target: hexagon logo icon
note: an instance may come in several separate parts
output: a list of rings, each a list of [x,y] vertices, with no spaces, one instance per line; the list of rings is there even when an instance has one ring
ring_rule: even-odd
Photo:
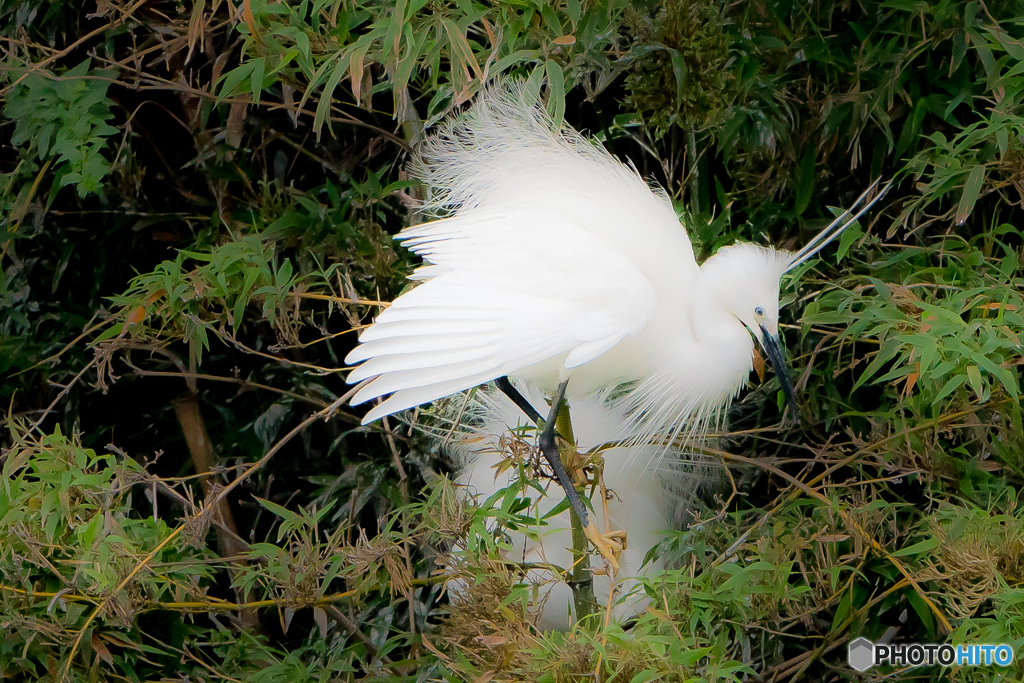
[[[872,642],[863,637],[859,637],[848,644],[848,660],[849,666],[859,672],[863,672],[874,666],[874,646]]]

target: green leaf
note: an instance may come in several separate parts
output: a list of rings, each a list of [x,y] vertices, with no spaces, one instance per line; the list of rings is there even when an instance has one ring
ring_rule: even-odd
[[[253,61],[253,68],[251,76],[251,90],[253,102],[258,105],[260,102],[266,65],[266,60],[263,56]]]
[[[885,340],[877,353],[871,362],[855,383],[854,389],[858,388],[873,377],[880,370],[882,366],[893,358],[899,352],[903,345],[899,340],[891,338]]]
[[[96,338],[93,343],[104,341],[111,339],[120,335],[124,327],[124,323],[118,323],[109,327]]]
[[[549,88],[549,93],[548,110],[554,121],[556,128],[561,128],[563,122],[566,104],[565,103],[565,83],[563,71],[558,63],[549,59],[546,63],[546,70]]]
[[[283,289],[287,288],[290,284],[293,272],[293,267],[291,261],[287,259],[284,259],[276,275],[276,284],[278,288]]]
[[[994,362],[982,353],[972,353],[971,358],[983,369],[998,380],[1003,387],[1009,397],[1015,402],[1018,400],[1018,383],[1013,373],[1006,368],[1000,366]]]
[[[985,168],[982,164],[973,167],[965,184],[957,210],[955,217],[955,223],[959,225],[964,223],[971,213],[979,196],[980,192],[985,176]]]
[[[574,30],[578,24],[582,13],[582,6],[580,0],[569,0],[567,9],[570,21],[571,24]]]
[[[328,80],[317,106],[314,116],[313,129],[319,142],[324,121],[328,118],[331,102],[334,92],[340,81],[349,70],[349,62],[345,58],[345,53],[342,53],[337,62],[334,70]]]
[[[929,634],[930,639],[934,637],[935,627],[934,615],[932,611],[915,590],[908,590],[906,593],[907,600],[911,605],[925,626]]]
[[[688,76],[688,72],[683,55],[677,49],[667,48],[672,66],[676,84],[676,106],[681,107],[685,101]]]
[[[388,23],[388,27],[384,37],[382,46],[383,52],[383,62],[390,63],[396,62],[401,53],[400,46],[400,41],[402,34],[402,28],[405,22],[406,0],[397,0]]]
[[[541,517],[542,520],[548,520],[562,513],[570,508],[570,500],[565,496],[557,505]]]
[[[794,210],[799,215],[803,214],[809,205],[813,192],[815,176],[815,164],[816,154],[813,145],[807,145],[808,148],[801,161],[799,169],[798,183],[796,191],[796,197]],[[850,232],[848,228],[846,232]]]
[[[843,622],[850,610],[852,599],[850,590],[845,590],[836,610],[833,619],[831,631],[836,633],[836,630]]]
[[[953,35],[952,50],[949,71],[950,76],[958,69],[966,54],[967,48],[967,39],[968,35],[966,31],[962,29],[956,29]],[[948,108],[946,116],[953,110]]]
[[[523,88],[524,101],[529,102],[540,102],[540,94],[546,71],[546,64],[540,63],[534,67]]]
[[[103,519],[103,514],[97,512],[79,533],[82,547],[88,549],[92,547]]]
[[[255,62],[247,62],[222,76],[221,90],[215,103],[218,104],[225,98],[234,95],[237,88],[243,80],[249,77],[255,67]]]
[[[933,402],[937,404],[962,385],[967,381],[967,376],[963,374],[955,376],[946,382],[940,391],[936,395]]]
[[[974,31],[968,31],[972,42],[976,50],[985,70],[987,79],[987,85],[990,89],[999,76],[994,57],[990,48],[984,37]]]
[[[972,389],[980,401],[984,401],[987,385],[984,381],[981,375],[980,370],[977,365],[971,365],[966,368],[966,375],[970,384]]]
[[[858,221],[857,223],[846,228],[841,235],[837,251],[837,263],[841,262],[854,242],[865,234],[864,233]]]
[[[301,520],[300,515],[282,506],[267,500],[254,496],[255,500],[263,507],[276,516],[288,522],[294,523],[298,524]]]
[[[649,668],[643,670],[636,674],[630,679],[630,683],[647,683],[661,677],[661,674],[655,669]]]

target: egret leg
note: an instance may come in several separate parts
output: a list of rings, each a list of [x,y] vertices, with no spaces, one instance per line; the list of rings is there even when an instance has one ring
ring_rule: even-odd
[[[536,425],[540,424],[542,418],[540,414],[518,390],[512,385],[507,376],[503,376],[494,381],[496,386],[522,410]]]
[[[563,401],[568,379],[560,384],[555,399],[551,404],[547,419],[543,421],[543,429],[540,436],[539,446],[569,500],[572,507],[585,527],[589,521],[589,515],[563,465],[555,437],[556,421]],[[504,393],[539,427],[542,422],[542,416],[511,383],[506,376],[496,380],[496,386]]]
[[[585,527],[589,520],[588,512],[571,481],[561,459],[555,437],[555,426],[564,396],[568,380],[560,384],[555,399],[551,404],[547,420],[543,420],[543,428],[539,442],[540,449],[554,472],[559,483],[564,490],[573,509]],[[542,423],[542,416],[511,383],[506,376],[496,379],[496,386],[507,396],[539,427]]]
[[[607,536],[601,534],[591,519],[562,462],[556,439],[556,425],[563,402],[568,379],[560,384],[555,398],[550,407],[548,418],[544,422],[539,441],[539,447],[554,472],[570,503],[571,508],[580,521],[582,529],[587,538],[597,547],[602,556],[610,562],[614,571],[618,570],[618,555],[624,547],[624,533],[616,532]],[[541,416],[518,390],[513,387],[506,376],[496,380],[497,387],[511,399],[537,426],[541,425]]]
[[[551,404],[549,414],[539,439],[539,447],[555,474],[569,501],[571,506],[585,528],[589,522],[589,514],[563,465],[556,440],[556,425],[558,414],[561,408],[568,380],[560,384],[555,397]]]

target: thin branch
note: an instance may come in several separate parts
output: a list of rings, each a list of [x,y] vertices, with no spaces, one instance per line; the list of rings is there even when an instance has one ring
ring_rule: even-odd
[[[230,483],[219,490],[216,496],[207,497],[200,514],[210,514],[227,495],[249,478],[253,474],[264,467],[278,451],[308,426],[317,420],[330,418],[337,408],[352,397],[361,388],[362,384],[353,388],[326,408],[310,416],[278,441],[260,460],[250,466]],[[73,660],[83,637],[92,623],[107,606],[112,598],[119,593],[165,548],[186,529],[186,523],[181,523],[146,556],[142,558],[117,586],[106,596],[99,603],[86,619],[79,631],[67,656],[66,664],[61,674],[61,681],[70,681],[70,672]]]

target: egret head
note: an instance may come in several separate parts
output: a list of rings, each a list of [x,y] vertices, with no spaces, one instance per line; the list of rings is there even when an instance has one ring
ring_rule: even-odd
[[[701,266],[701,270],[713,283],[714,296],[724,311],[742,323],[761,346],[777,376],[795,419],[799,421],[799,413],[789,370],[780,344],[778,330],[780,279],[792,262],[792,253],[745,243],[737,243],[721,249]]]

